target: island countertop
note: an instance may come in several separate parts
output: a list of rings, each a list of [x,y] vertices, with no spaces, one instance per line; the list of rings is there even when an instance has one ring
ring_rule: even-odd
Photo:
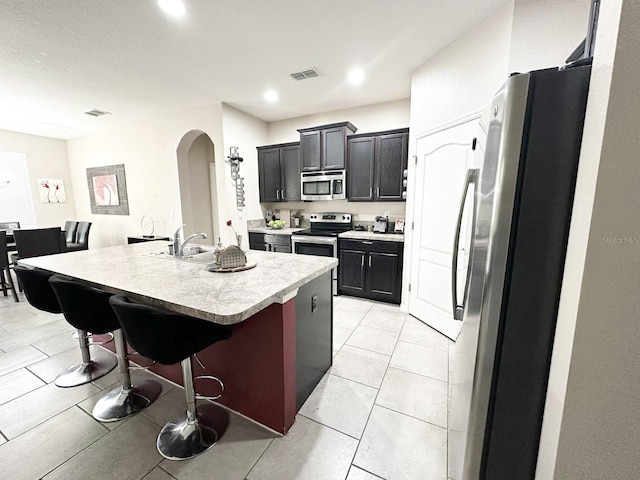
[[[245,271],[230,273],[215,273],[207,271],[204,264],[186,260],[155,257],[149,254],[160,252],[167,243],[160,241],[118,246],[23,259],[19,263],[68,276],[89,283],[112,293],[123,293],[135,299],[169,310],[225,325],[236,324],[248,318],[273,303],[282,303],[294,296],[298,288],[337,266],[337,259],[327,257],[256,251],[247,252],[248,263],[257,262],[257,267]]]

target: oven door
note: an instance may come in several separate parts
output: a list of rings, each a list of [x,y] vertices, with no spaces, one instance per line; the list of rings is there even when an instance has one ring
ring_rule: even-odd
[[[338,240],[336,237],[308,236],[302,236],[292,235],[292,250],[294,254],[298,254],[322,256],[337,258],[338,256]],[[337,269],[332,269],[333,289],[333,294],[337,296]]]

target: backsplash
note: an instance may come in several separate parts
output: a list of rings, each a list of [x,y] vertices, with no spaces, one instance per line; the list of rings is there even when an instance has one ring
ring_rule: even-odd
[[[269,203],[262,203],[261,206],[265,218],[268,209],[272,210],[277,218],[287,221],[287,227],[292,226],[290,214],[298,210],[302,210],[303,220],[302,227],[308,227],[309,214],[314,213],[334,212],[343,213],[351,213],[354,225],[361,225],[367,227],[373,224],[376,216],[385,214],[385,212],[389,212],[389,220],[391,225],[398,219],[404,219],[406,210],[406,202],[350,202],[346,200],[333,200],[331,201],[297,202]]]

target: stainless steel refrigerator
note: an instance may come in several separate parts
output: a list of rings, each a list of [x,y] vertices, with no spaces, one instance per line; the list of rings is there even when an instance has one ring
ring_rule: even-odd
[[[465,208],[473,208],[473,231],[466,286],[461,299],[456,298],[458,259],[454,256],[452,287],[454,315],[464,323],[455,347],[449,424],[449,475],[457,480],[534,478],[573,200],[591,67],[585,64],[571,68],[542,70],[511,76],[497,94],[481,119],[475,151],[478,168],[468,172],[459,221],[460,226]]]

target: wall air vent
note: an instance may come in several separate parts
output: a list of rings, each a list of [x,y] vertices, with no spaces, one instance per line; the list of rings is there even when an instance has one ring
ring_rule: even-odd
[[[295,80],[303,80],[311,78],[318,77],[319,75],[318,71],[314,68],[310,68],[308,69],[290,74],[291,77]]]
[[[98,117],[111,114],[111,112],[109,112],[97,109],[94,108],[94,109],[84,112],[84,114],[95,117]]]

